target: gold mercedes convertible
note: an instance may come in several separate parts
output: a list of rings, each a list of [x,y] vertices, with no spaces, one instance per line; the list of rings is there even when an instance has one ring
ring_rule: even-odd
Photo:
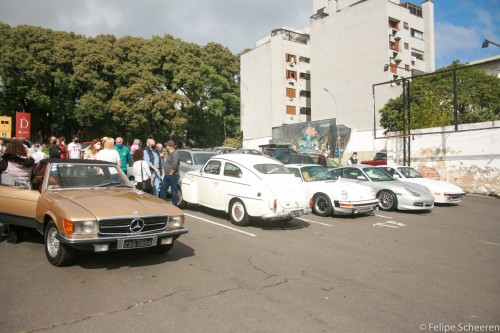
[[[172,248],[175,239],[189,231],[184,226],[185,216],[179,208],[159,198],[135,189],[125,175],[115,164],[103,161],[46,159],[39,162],[32,173],[30,181],[18,181],[14,186],[0,185],[0,222],[16,226],[35,228],[45,237],[45,251],[49,262],[56,266],[65,266],[72,263],[76,250],[88,250],[96,252],[142,248],[148,248],[150,252],[158,254],[166,253]]]

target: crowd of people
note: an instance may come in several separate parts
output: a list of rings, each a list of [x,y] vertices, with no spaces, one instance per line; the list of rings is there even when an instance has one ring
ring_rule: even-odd
[[[172,195],[172,203],[177,205],[178,197],[176,185],[179,179],[179,165],[180,161],[173,141],[166,142],[165,147],[160,143],[156,143],[154,139],[148,137],[145,148],[142,148],[140,139],[135,139],[130,147],[126,146],[122,137],[113,138],[109,137],[95,138],[83,152],[78,135],[73,135],[70,143],[66,145],[65,138],[53,136],[49,137],[48,155],[44,153],[44,147],[42,143],[35,143],[32,148],[26,147],[20,139],[12,140],[11,144],[6,148],[4,140],[0,138],[0,183],[6,185],[14,185],[14,180],[29,180],[29,176],[34,165],[44,158],[59,159],[87,159],[108,161],[116,164],[126,175],[130,175],[129,166],[136,181],[140,183],[151,182],[151,186],[143,186],[144,190],[156,196],[166,200],[169,189]]]

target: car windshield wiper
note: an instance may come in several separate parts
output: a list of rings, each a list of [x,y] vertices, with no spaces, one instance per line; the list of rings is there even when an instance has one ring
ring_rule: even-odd
[[[99,187],[106,187],[110,186],[115,187],[132,187],[129,185],[125,185],[119,182],[114,182],[110,181],[110,182],[103,183],[92,187],[92,188]]]

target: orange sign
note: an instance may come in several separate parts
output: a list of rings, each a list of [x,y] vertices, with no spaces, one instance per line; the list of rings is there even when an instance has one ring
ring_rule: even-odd
[[[31,117],[31,113],[21,112],[16,112],[16,126],[15,137],[20,138],[30,138]]]

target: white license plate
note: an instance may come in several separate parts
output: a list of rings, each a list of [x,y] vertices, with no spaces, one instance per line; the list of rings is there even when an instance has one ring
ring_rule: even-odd
[[[291,211],[290,215],[293,217],[299,217],[303,215],[304,215],[304,210],[293,210],[295,211]]]

